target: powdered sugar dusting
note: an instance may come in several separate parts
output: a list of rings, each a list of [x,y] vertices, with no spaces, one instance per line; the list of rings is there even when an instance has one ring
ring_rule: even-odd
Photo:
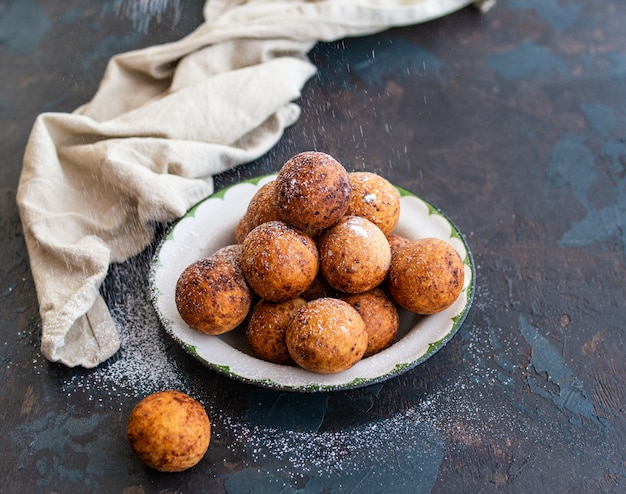
[[[431,382],[428,391],[424,391],[421,400],[386,417],[369,421],[339,430],[324,430],[294,431],[287,426],[268,426],[253,419],[236,419],[218,410],[212,410],[213,417],[218,417],[219,425],[216,429],[216,436],[225,443],[233,443],[229,448],[237,449],[244,447],[252,465],[278,464],[278,472],[289,475],[328,476],[353,472],[365,465],[379,465],[386,460],[380,456],[380,451],[387,451],[390,444],[402,444],[411,452],[412,448],[423,448],[424,443],[438,443],[443,449],[443,443],[452,437],[461,441],[460,448],[484,440],[487,428],[497,430],[509,423],[510,419],[506,410],[481,405],[488,402],[485,397],[492,394],[495,387],[499,386],[497,369],[489,368],[482,359],[482,354],[487,355],[492,349],[477,333],[469,336],[464,348],[470,352],[478,352],[463,369],[464,373],[452,374],[451,383]],[[382,391],[375,386],[371,388],[371,399],[374,404]],[[271,407],[273,411],[280,407],[280,397],[275,395]],[[304,403],[300,410],[289,407],[289,413],[306,413]],[[384,468],[393,468],[396,461],[392,460]],[[454,448],[454,444],[448,444],[448,448]]]
[[[113,396],[137,399],[158,390],[167,389],[188,390],[184,373],[179,370],[177,358],[169,349],[173,343],[168,339],[150,302],[148,283],[148,263],[141,255],[139,259],[134,259],[123,265],[112,267],[112,272],[105,282],[104,289],[112,317],[120,333],[121,349],[114,357],[89,373],[75,373],[64,382],[63,387],[66,392],[81,392],[89,393],[93,390]],[[136,287],[132,291],[127,287]]]
[[[362,456],[361,461],[376,461],[381,450],[384,450],[391,441],[397,442],[397,438],[410,436],[414,424],[410,412],[389,419],[371,422],[349,430],[317,432],[297,432],[259,426],[251,426],[241,422],[228,422],[224,424],[232,435],[246,437],[247,451],[253,462],[263,462],[270,459],[285,466],[279,467],[278,472],[291,473],[296,468],[300,475],[330,475],[353,470],[358,466],[354,464],[355,456]]]
[[[376,194],[372,193],[368,193],[363,197],[363,201],[366,203],[370,204],[376,202],[377,200],[377,198]]]
[[[354,222],[348,222],[346,223],[351,232],[355,234],[357,236],[367,238],[370,236],[370,232],[369,232],[362,226]]]

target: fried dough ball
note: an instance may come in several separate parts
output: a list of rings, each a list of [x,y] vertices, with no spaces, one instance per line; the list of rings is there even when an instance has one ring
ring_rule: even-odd
[[[308,302],[298,310],[293,317],[288,327],[286,335],[287,348],[294,361],[303,368],[318,373],[329,374],[343,371],[350,368],[361,359],[367,348],[368,338],[364,322],[359,314],[351,305],[338,299],[330,298],[321,298]]]
[[[462,289],[464,281],[464,263],[460,256],[448,242],[434,238],[423,238],[411,242],[399,249],[393,257],[388,277],[388,287],[392,297],[398,305],[414,313],[425,315],[432,314],[445,310],[456,300]]]
[[[248,234],[243,243],[241,266],[247,281],[253,291],[263,299],[274,302],[284,301],[298,296],[308,288],[317,275],[319,265],[317,248],[314,241],[303,232],[280,221],[271,221],[259,225]]]
[[[273,180],[260,188],[251,199],[249,203],[246,211],[238,223],[235,233],[235,243],[241,244],[251,230],[263,223],[280,219],[278,212],[275,206],[274,194],[275,188],[275,181]]]
[[[319,271],[318,274],[311,284],[300,296],[306,300],[306,301],[310,301],[319,298],[327,297],[331,297],[336,296],[337,292],[328,282]]]
[[[348,209],[345,215],[352,215],[361,216],[371,221],[380,228],[385,235],[390,234],[397,225],[400,213],[400,195],[398,191],[391,183],[381,176],[370,172],[351,172],[349,176],[352,190]]]
[[[391,260],[391,250],[387,239],[380,229],[370,221],[362,217],[356,216],[346,216],[335,225],[322,233],[317,243],[320,259],[320,270],[331,286],[340,291],[348,293],[362,293],[379,285],[384,279],[387,274]]]
[[[384,294],[382,290],[376,288],[367,292],[359,294],[344,294],[339,298],[354,307],[364,320],[366,330],[368,334],[368,347],[363,357],[367,357],[375,354],[390,346],[394,341],[398,332],[399,326],[399,317],[397,309],[391,300]]]
[[[187,267],[178,278],[175,290],[175,302],[180,316],[191,328],[206,334],[216,335],[230,331],[239,325],[246,317],[252,304],[252,294],[241,269],[233,260],[218,256],[216,258],[210,257],[196,261]]]
[[[279,364],[288,364],[293,362],[286,345],[286,333],[288,325],[296,311],[307,302],[302,298],[298,297],[282,302],[275,303],[262,300],[252,309],[246,329],[246,338],[256,356],[267,361]]]
[[[234,240],[236,244],[241,244],[247,235],[253,228],[251,224],[250,220],[247,215],[244,214],[240,219],[237,224],[235,230]]]
[[[348,208],[351,190],[350,180],[347,171],[336,159],[324,153],[318,152],[304,152],[290,158],[281,168],[276,179],[275,200],[276,208],[282,220],[291,225],[313,235],[334,224],[343,216]]]
[[[211,425],[205,409],[199,402],[182,392],[170,390],[153,393],[141,400],[132,410],[127,423],[127,438],[134,453],[145,463],[152,468],[162,472],[180,472],[196,465],[204,456],[209,446],[211,434]]]
[[[392,256],[403,246],[410,242],[409,239],[398,234],[392,233],[387,236],[388,241],[391,249]]]
[[[210,258],[215,260],[219,259],[227,261],[233,264],[237,268],[241,271],[241,261],[243,248],[241,244],[232,244],[221,248],[211,255]]]

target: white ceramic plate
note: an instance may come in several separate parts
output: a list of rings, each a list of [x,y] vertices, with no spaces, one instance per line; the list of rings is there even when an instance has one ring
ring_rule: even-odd
[[[211,368],[235,379],[273,389],[306,392],[326,391],[361,387],[385,380],[410,370],[440,350],[455,334],[463,322],[472,303],[475,273],[472,256],[461,234],[438,209],[405,189],[397,187],[401,195],[401,215],[395,232],[408,238],[436,237],[451,243],[465,262],[465,285],[460,295],[453,305],[441,313],[428,316],[419,316],[400,310],[400,329],[396,342],[386,350],[362,360],[346,371],[329,375],[318,374],[293,366],[273,364],[256,358],[248,347],[243,326],[221,336],[204,335],[188,327],[180,317],[175,304],[175,287],[178,277],[187,266],[198,259],[209,256],[218,249],[234,242],[234,231],[238,221],[245,212],[249,201],[260,187],[275,178],[275,174],[239,183],[220,191],[200,202],[175,224],[156,252],[151,269],[151,287],[154,306],[167,332],[189,353]]]

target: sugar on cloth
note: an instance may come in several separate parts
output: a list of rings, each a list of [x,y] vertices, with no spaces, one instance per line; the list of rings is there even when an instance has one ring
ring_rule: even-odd
[[[285,128],[297,120],[301,111],[295,103],[303,86],[317,71],[306,55],[317,42],[375,33],[394,26],[415,24],[437,18],[474,3],[485,9],[492,1],[451,0],[208,0],[204,7],[204,22],[192,33],[178,41],[118,55],[110,60],[99,88],[92,100],[71,113],[43,113],[36,119],[26,148],[17,198],[42,318],[41,351],[46,358],[70,366],[95,367],[119,350],[119,333],[99,292],[110,263],[122,261],[142,251],[152,239],[154,223],[176,219],[213,190],[213,175],[262,156],[279,140]]]

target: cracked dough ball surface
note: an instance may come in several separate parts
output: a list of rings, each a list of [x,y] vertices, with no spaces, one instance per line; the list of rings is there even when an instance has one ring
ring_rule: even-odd
[[[179,472],[190,468],[197,464],[204,456],[210,443],[211,429],[209,418],[203,406],[197,401],[186,394],[175,390],[166,390],[149,395],[139,402],[131,412],[127,425],[127,438],[132,449],[141,460],[153,469],[164,472]]]

